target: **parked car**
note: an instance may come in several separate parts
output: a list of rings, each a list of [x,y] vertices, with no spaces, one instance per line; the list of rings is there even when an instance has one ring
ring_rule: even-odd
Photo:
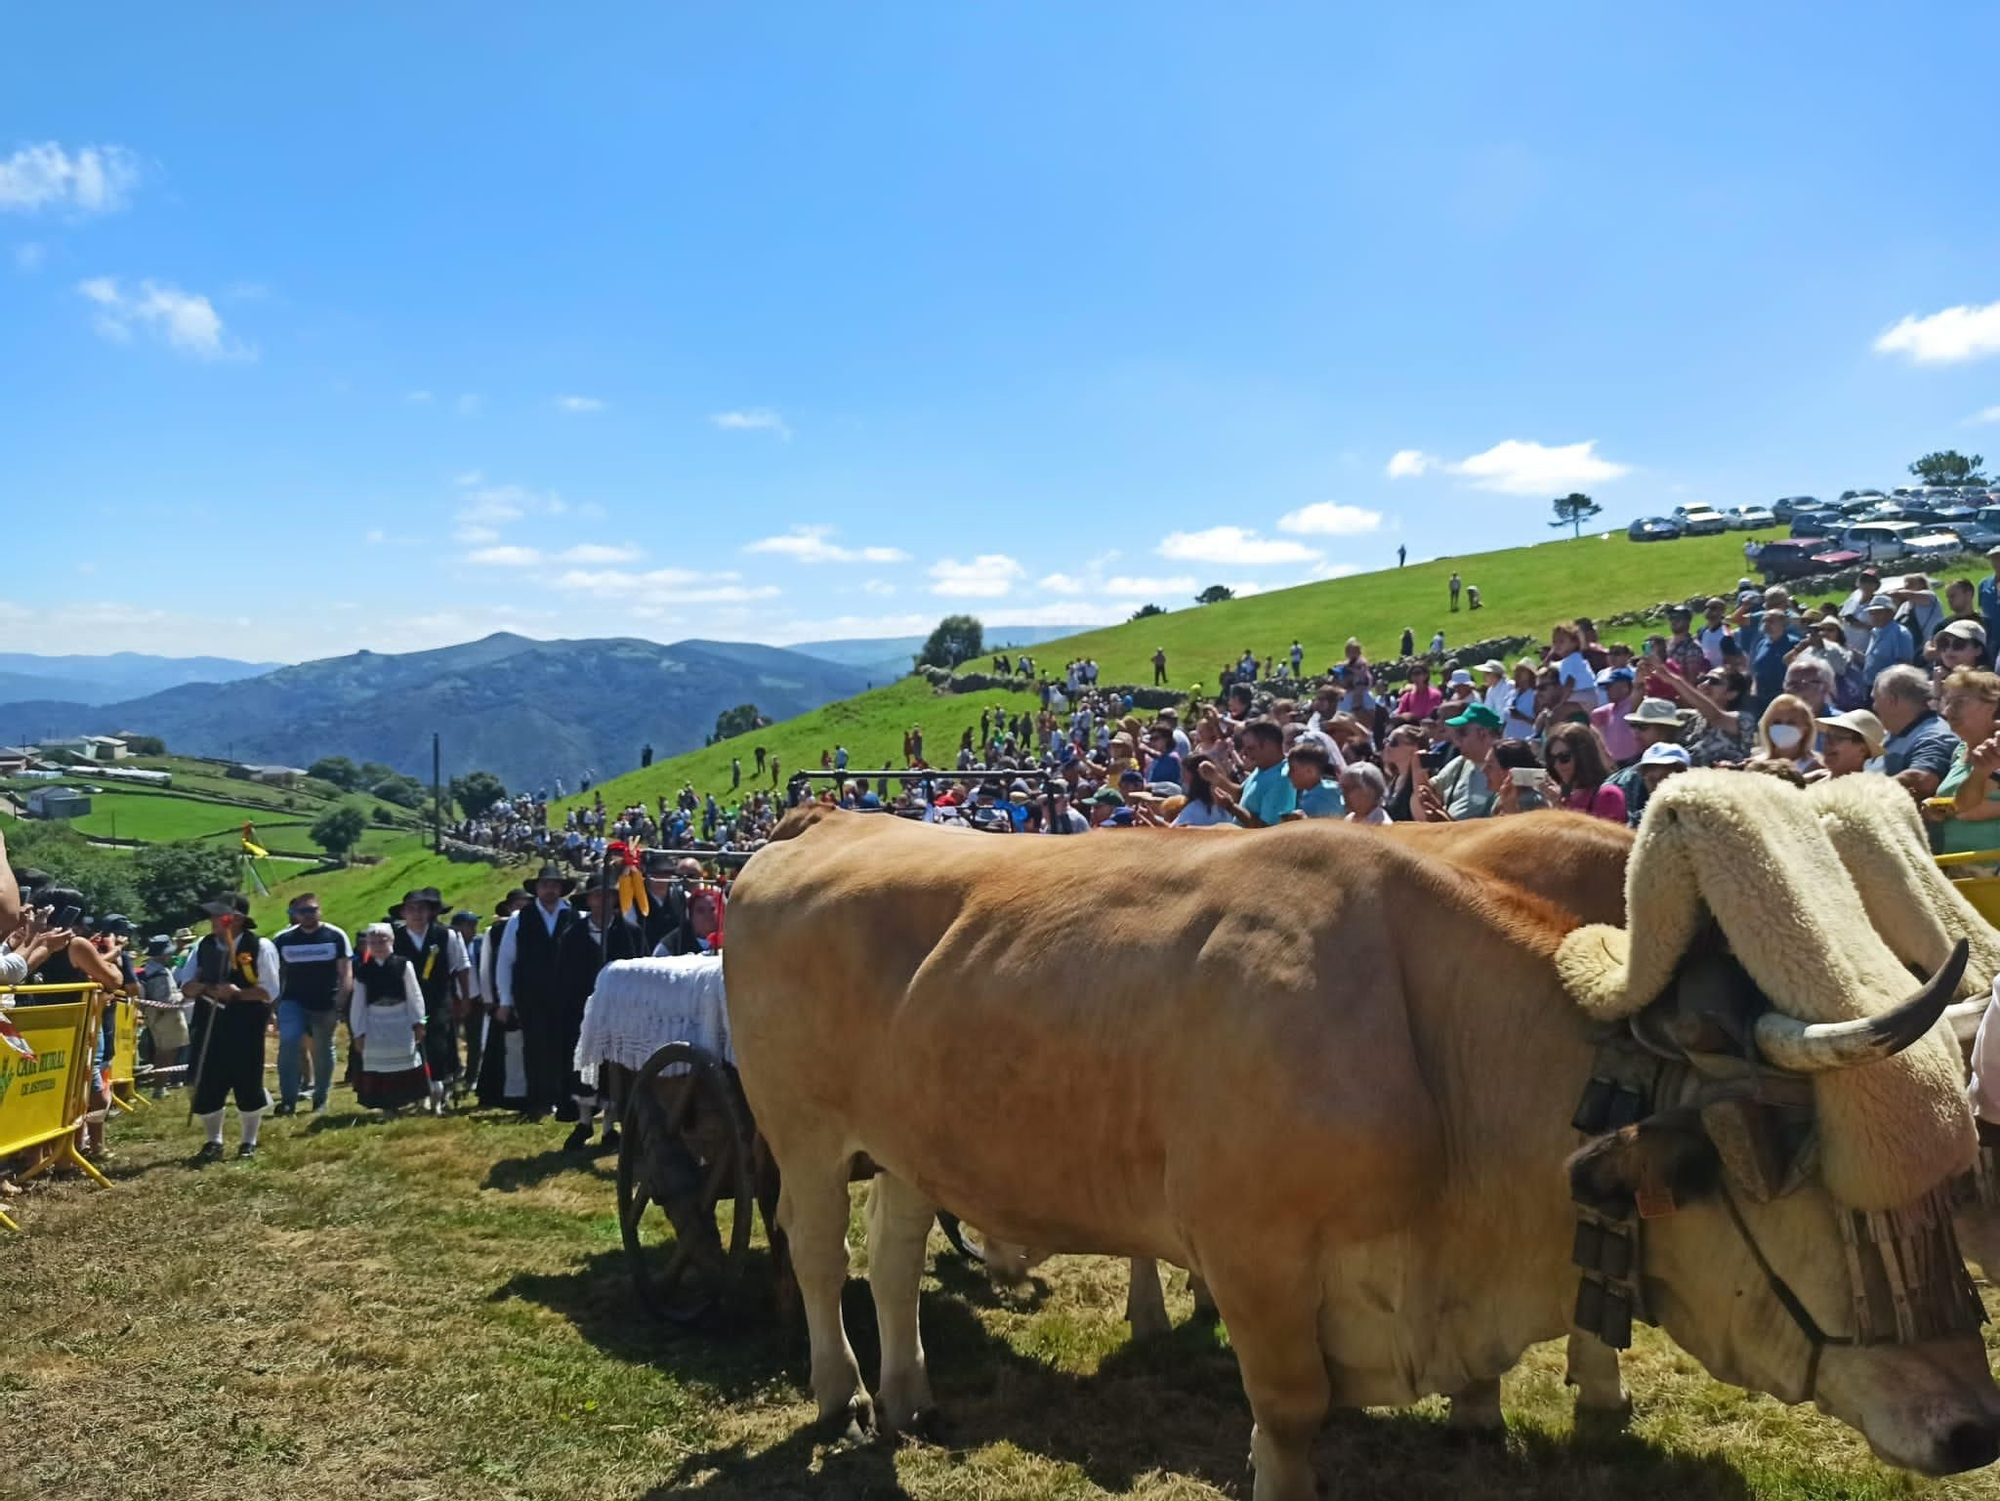
[[[1745,545],[1746,558],[1762,573],[1765,583],[1823,573],[1839,571],[1863,561],[1860,554],[1837,546],[1822,537],[1775,539],[1761,543],[1753,541]]]
[[[1675,515],[1685,535],[1712,535],[1726,532],[1729,528],[1728,518],[1710,506],[1698,505],[1675,508]]]
[[[1906,539],[1905,546],[1908,552],[1927,554],[1956,554],[1964,551],[1964,545],[1958,533],[1952,529],[1925,526],[1919,533]]]
[[[1684,534],[1678,521],[1660,517],[1637,519],[1628,526],[1628,539],[1635,542],[1670,540],[1677,539]]]
[[[1796,513],[1814,511],[1821,508],[1820,502],[1813,496],[1790,496],[1779,499],[1770,508],[1774,516],[1781,522],[1790,522]]]
[[[1726,514],[1729,527],[1734,530],[1753,530],[1764,529],[1780,524],[1782,518],[1778,517],[1773,510],[1764,507],[1745,505],[1731,508]]]
[[[1837,539],[1851,522],[1837,513],[1801,513],[1793,518],[1788,532],[1792,538]]]
[[[1871,521],[1851,525],[1838,539],[1842,546],[1855,552],[1870,561],[1897,560],[1910,550],[1909,539],[1922,534],[1925,528],[1908,521]]]

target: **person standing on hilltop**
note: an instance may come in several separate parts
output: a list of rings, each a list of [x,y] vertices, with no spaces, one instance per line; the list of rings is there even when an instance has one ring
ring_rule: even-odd
[[[560,1105],[566,1107],[573,1040],[565,1047],[560,1001],[558,962],[562,942],[580,919],[566,899],[577,883],[551,863],[539,870],[533,888],[535,901],[510,917],[502,935],[495,967],[498,1006],[494,1016],[503,1028],[517,1021],[522,1033],[525,1083],[524,1114],[531,1120],[541,1120]]]
[[[1406,562],[1407,549],[1405,545],[1399,543],[1397,550],[1398,562],[1399,568],[1403,567]]]
[[[1459,610],[1462,581],[1458,572],[1454,571],[1450,576],[1448,581],[1449,599],[1449,610],[1454,613]]]
[[[733,757],[731,763],[732,785],[732,791],[739,789],[742,781],[742,766],[740,757]]]
[[[1407,659],[1415,654],[1415,639],[1413,627],[1405,627],[1401,635],[1399,657]]]
[[[291,900],[287,911],[293,922],[271,940],[280,960],[280,987],[277,1000],[279,1102],[274,1114],[291,1116],[296,1110],[301,1089],[301,1056],[310,1040],[312,1072],[312,1110],[324,1110],[333,1076],[334,1031],[352,985],[350,943],[343,930],[322,922],[320,902],[312,893],[302,893]]]
[[[1163,647],[1157,647],[1152,657],[1153,675],[1153,686],[1164,686],[1167,682],[1167,658]]]
[[[233,1092],[240,1120],[239,1158],[255,1157],[261,1117],[271,1102],[263,1081],[264,1046],[273,1000],[281,990],[276,948],[255,933],[246,897],[234,892],[221,894],[201,906],[211,922],[211,932],[197,943],[177,976],[184,998],[209,1002],[191,1109],[202,1124],[207,1137],[195,1160],[199,1166],[223,1157],[222,1135],[225,1107]]]

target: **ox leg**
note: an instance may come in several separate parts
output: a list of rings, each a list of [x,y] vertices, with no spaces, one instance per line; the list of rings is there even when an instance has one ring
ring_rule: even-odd
[[[1190,1271],[1189,1287],[1194,1301],[1194,1317],[1197,1322],[1216,1323],[1219,1317],[1214,1299],[1206,1281],[1197,1273]]]
[[[1134,1258],[1130,1260],[1128,1294],[1125,1315],[1135,1339],[1155,1337],[1169,1332],[1171,1326],[1164,1299],[1157,1263],[1149,1258]]]
[[[1474,1382],[1451,1396],[1447,1427],[1456,1430],[1496,1434],[1504,1431],[1505,1424],[1501,1405],[1500,1384],[1497,1378]]]
[[[873,1412],[842,1320],[841,1299],[849,1264],[847,1171],[844,1162],[831,1174],[788,1173],[781,1182],[778,1219],[785,1230],[807,1322],[811,1353],[811,1381],[822,1421],[846,1423],[851,1437],[869,1425]]]
[[[1629,1393],[1623,1382],[1617,1351],[1592,1334],[1574,1331],[1567,1339],[1566,1383],[1577,1388],[1576,1408],[1579,1420],[1609,1421],[1620,1426],[1629,1417],[1632,1405]]]
[[[908,1430],[933,1404],[919,1325],[920,1284],[925,1265],[928,1236],[936,1206],[908,1184],[888,1173],[878,1173],[873,1181],[868,1204],[869,1280],[877,1315],[881,1354],[877,1398],[883,1426],[893,1430]]]
[[[1253,1417],[1251,1459],[1255,1472],[1252,1501],[1315,1501],[1316,1489],[1310,1458],[1311,1443],[1324,1423],[1332,1395],[1324,1357],[1318,1343],[1317,1289],[1259,1286],[1254,1269],[1247,1280],[1233,1275],[1218,1279],[1217,1302],[1227,1322]],[[1261,1270],[1284,1264],[1274,1259]]]

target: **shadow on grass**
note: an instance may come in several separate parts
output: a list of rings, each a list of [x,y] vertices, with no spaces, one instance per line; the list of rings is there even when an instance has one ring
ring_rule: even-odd
[[[513,1192],[532,1187],[567,1172],[585,1172],[607,1181],[615,1167],[615,1157],[594,1145],[588,1151],[570,1151],[557,1147],[522,1157],[501,1159],[494,1162],[483,1181],[483,1187],[503,1192]],[[610,1172],[604,1165],[609,1159]]]

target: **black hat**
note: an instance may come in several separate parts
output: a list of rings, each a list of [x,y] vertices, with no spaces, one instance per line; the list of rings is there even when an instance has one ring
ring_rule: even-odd
[[[405,893],[400,906],[406,906],[413,902],[428,903],[433,909],[434,913],[442,911],[448,904],[434,886],[410,890]]]
[[[174,941],[169,935],[153,935],[148,941],[145,950],[145,957],[163,957],[174,952]]]
[[[566,873],[553,862],[545,862],[532,881],[526,884],[529,891],[544,881],[555,881],[560,883],[563,893],[567,894],[575,890],[577,883],[576,878]]]
[[[602,870],[593,872],[581,889],[581,894],[589,895],[601,892],[616,893],[618,886],[618,875]]]
[[[232,914],[241,917],[246,928],[254,926],[248,899],[239,892],[224,892],[201,904],[200,910],[211,917]]]
[[[123,914],[110,914],[99,921],[99,931],[112,936],[130,936],[134,930],[131,920]]]
[[[478,914],[470,910],[458,910],[451,919],[451,924],[455,926],[462,922],[476,925],[479,921]]]
[[[29,890],[47,886],[53,883],[55,878],[47,872],[36,868],[29,867],[15,870],[16,882],[22,890]]]

